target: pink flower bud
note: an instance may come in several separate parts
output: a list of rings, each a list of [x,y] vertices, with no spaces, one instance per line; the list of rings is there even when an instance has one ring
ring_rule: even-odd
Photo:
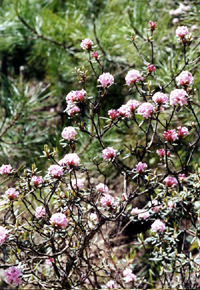
[[[165,149],[159,149],[155,152],[162,158],[165,156]],[[169,158],[170,154],[170,152],[168,149],[167,151],[167,155]]]
[[[113,109],[112,109],[108,111],[108,114],[112,121],[113,121],[119,116],[119,112]]]
[[[106,209],[110,209],[114,204],[114,198],[109,194],[105,194],[100,200],[100,202],[102,206],[108,208]]]
[[[42,183],[44,182],[43,177],[41,176],[37,176],[33,175],[31,179],[31,181],[35,184],[33,185],[37,186]]]
[[[40,206],[36,208],[35,212],[35,216],[39,219],[46,215],[46,211],[44,206]]]
[[[156,67],[153,66],[153,64],[148,64],[147,69],[148,72],[151,73],[156,70]]]
[[[177,127],[177,133],[179,138],[183,138],[184,136],[189,134],[188,129],[186,127],[182,127],[181,126]]]
[[[150,25],[150,30],[153,31],[154,31],[157,23],[155,22],[149,21]]]
[[[189,32],[188,28],[185,26],[179,26],[176,30],[176,37],[184,38]]]
[[[184,181],[186,179],[186,175],[184,174],[179,174],[179,176],[178,176],[180,181]]]
[[[92,55],[95,59],[98,59],[98,52],[93,52]]]

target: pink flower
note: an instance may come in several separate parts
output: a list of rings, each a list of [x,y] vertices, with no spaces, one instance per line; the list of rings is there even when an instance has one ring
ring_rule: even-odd
[[[155,22],[149,21],[150,25],[150,30],[153,31],[154,31],[157,23]]]
[[[108,114],[112,121],[116,119],[119,115],[119,112],[113,109],[112,109],[108,111]]]
[[[47,265],[51,267],[52,266],[53,258],[48,258],[50,259],[46,259],[45,262]]]
[[[132,113],[129,106],[126,105],[128,104],[125,104],[121,106],[118,110],[119,115],[123,117],[130,118],[132,115]]]
[[[127,74],[125,78],[126,83],[129,87],[131,84],[135,84],[134,83],[139,81],[142,80],[142,77],[139,71],[132,69],[134,70],[130,70]]]
[[[165,178],[164,181],[167,187],[171,187],[177,184],[177,182],[176,178],[169,176]]]
[[[130,213],[134,215],[141,213],[140,212],[140,208],[139,210],[137,206],[136,208],[132,208],[131,212]]]
[[[149,211],[145,210],[141,210],[141,211],[138,216],[139,219],[145,220],[150,216]]]
[[[98,59],[98,52],[93,52],[92,55],[95,59]]]
[[[176,89],[172,91],[170,95],[170,105],[178,105],[178,103],[181,107],[182,106],[186,104],[187,104],[187,97],[188,95],[186,91],[182,89]]]
[[[114,77],[109,73],[103,73],[103,74],[99,76],[98,82],[100,82],[101,86],[107,88],[107,87],[112,85],[113,83],[114,85]]]
[[[109,280],[111,281],[108,281],[106,285],[108,289],[118,289],[117,283],[113,280]]]
[[[46,215],[46,212],[45,207],[41,206],[40,206],[36,208],[35,212],[35,216],[39,219]]]
[[[178,135],[175,129],[170,130],[166,131],[163,133],[164,138],[169,142],[170,142],[174,141],[178,139]]]
[[[96,187],[96,190],[101,193],[108,193],[108,189],[109,190],[107,186],[103,183],[99,183]]]
[[[180,181],[184,181],[186,178],[185,174],[179,174],[179,176],[178,176]]]
[[[159,232],[163,233],[164,232],[166,227],[164,222],[159,219],[155,220],[153,224],[151,226],[151,231],[154,232]]]
[[[172,21],[173,24],[177,24],[179,21],[179,19],[178,18],[174,18]]]
[[[74,189],[78,189],[76,188],[80,189],[84,188],[84,184],[82,180],[80,179],[73,179],[71,182]],[[70,187],[71,189],[71,186]]]
[[[161,92],[158,92],[154,94],[153,98],[152,98],[155,103],[158,104],[162,104],[168,102],[168,98],[165,94]]]
[[[176,203],[171,200],[169,200],[168,203],[168,207],[171,208],[175,208],[176,207]]]
[[[104,161],[107,160],[112,159],[110,158],[115,158],[116,156],[116,152],[118,151],[112,148],[114,147],[108,147],[102,150],[102,157]]]
[[[133,281],[137,278],[135,274],[133,274],[132,270],[130,268],[126,268],[123,272],[123,276],[125,277],[125,282],[128,283]]]
[[[80,108],[78,106],[74,105],[68,105],[64,112],[68,112],[66,113],[70,116],[73,116],[78,113],[80,112]]]
[[[83,88],[82,90],[72,91],[69,92],[66,97],[66,102],[69,104],[79,101],[84,101],[85,99],[86,92]]]
[[[80,162],[80,160],[79,156],[75,153],[68,153],[70,154],[66,154],[63,159],[60,160],[59,163],[61,166],[65,166],[70,167],[78,166]]]
[[[189,134],[188,129],[186,127],[182,127],[181,126],[177,127],[177,133],[179,138],[183,138],[185,135]]]
[[[156,150],[156,152],[162,159],[165,155],[165,149],[160,149]],[[167,156],[170,156],[170,152],[171,151],[167,150]]]
[[[9,199],[11,200],[15,199],[15,196],[16,198],[19,194],[18,190],[17,192],[15,188],[10,188],[5,192]]]
[[[156,66],[155,68],[153,64],[148,64],[147,69],[148,72],[151,73],[156,70]]]
[[[31,181],[35,184],[33,185],[37,186],[42,183],[44,182],[42,181],[44,181],[42,176],[37,176],[33,175],[31,179]]]
[[[184,38],[189,32],[188,28],[185,26],[179,26],[176,30],[176,37]]]
[[[150,103],[146,102],[146,103],[141,104],[138,109],[138,114],[143,116],[144,118],[148,119],[151,115],[151,114],[154,110],[154,106]]]
[[[131,110],[129,111],[134,112],[139,105],[139,102],[136,100],[133,99],[129,100],[126,104],[126,106]]]
[[[9,165],[5,165],[3,164],[0,168],[0,174],[10,174],[12,171],[12,167],[9,163]]]
[[[83,50],[88,50],[88,51],[92,49],[93,42],[88,38],[87,38],[83,40],[82,41],[80,45]]]
[[[55,227],[62,228],[66,228],[68,224],[68,221],[65,215],[61,213],[56,213],[54,214],[53,214],[50,220],[51,224]]]
[[[48,170],[49,175],[53,176],[54,177],[59,177],[63,175],[64,174],[63,169],[61,166],[57,165],[50,165],[49,169]]]
[[[192,83],[193,83],[194,78],[190,72],[188,71],[184,71],[177,77],[176,78],[177,84],[180,85],[184,86],[189,85]]]
[[[139,172],[139,174],[143,172],[145,169],[146,167],[147,169],[147,164],[146,163],[142,163],[141,160],[136,166],[136,170],[138,174]]]
[[[158,204],[160,203],[156,200],[151,200],[153,201],[149,201],[148,204],[148,205],[150,208],[152,210],[156,213],[158,213],[162,207],[163,206]]]
[[[110,209],[114,204],[114,198],[109,194],[105,194],[100,200],[100,202],[102,206],[107,208]]]
[[[11,267],[6,271],[5,272],[5,280],[7,284],[11,284],[15,286],[18,286],[22,281],[22,277],[21,279],[22,274],[21,269],[20,269],[16,267],[13,266]]]
[[[67,139],[69,141],[73,140],[76,136],[77,135],[77,131],[73,128],[75,127],[70,126],[69,127],[65,127],[62,132],[61,134],[63,139]]]
[[[0,226],[0,245],[3,245],[5,241],[8,236],[8,232],[7,229],[3,228],[5,227]]]

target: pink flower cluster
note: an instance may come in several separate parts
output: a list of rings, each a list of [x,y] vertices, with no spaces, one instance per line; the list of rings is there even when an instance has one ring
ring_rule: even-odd
[[[150,30],[153,31],[154,31],[157,23],[155,22],[149,21],[150,25]]]
[[[131,84],[135,84],[134,83],[139,81],[142,80],[142,77],[139,71],[132,69],[134,70],[130,70],[127,74],[125,78],[126,83],[129,87]]]
[[[133,274],[132,270],[130,268],[126,268],[123,272],[123,276],[125,277],[125,282],[128,283],[133,281],[137,278],[135,274]]]
[[[55,227],[62,228],[66,228],[68,224],[68,221],[66,217],[63,213],[56,213],[54,214],[53,214],[50,220],[51,224]]]
[[[64,174],[63,169],[61,166],[57,165],[50,165],[49,169],[48,170],[49,175],[53,176],[54,177],[59,177],[63,175]]]
[[[155,220],[153,224],[151,226],[151,231],[154,232],[159,232],[163,233],[164,232],[166,227],[164,222],[159,219]]]
[[[186,127],[182,127],[181,126],[177,127],[177,133],[179,138],[183,138],[184,136],[189,134],[188,129]]]
[[[162,207],[163,206],[159,204],[158,200],[151,200],[153,201],[149,201],[148,204],[149,208],[155,212],[156,213],[158,213]]]
[[[153,64],[148,64],[147,69],[148,72],[151,73],[156,70],[156,66],[155,68]]]
[[[163,133],[164,138],[169,142],[170,142],[174,141],[178,139],[178,135],[175,129],[170,130],[166,131]]]
[[[183,71],[176,79],[178,85],[186,86],[192,84],[194,79],[194,78],[190,72],[188,71]]]
[[[158,93],[155,93],[152,99],[156,104],[162,104],[168,102],[168,98],[166,94],[165,96],[165,94],[161,92],[156,92]]]
[[[136,166],[136,172],[139,173],[139,174],[144,172],[145,170],[146,167],[147,169],[147,164],[146,163],[142,163],[141,160]]]
[[[185,26],[179,26],[176,30],[176,37],[184,38],[189,32],[188,28]]]
[[[80,109],[75,103],[79,101],[84,101],[86,93],[86,92],[83,88],[82,90],[74,91],[69,92],[66,97],[67,107],[65,111],[66,111],[69,116],[71,116],[80,112]]]
[[[75,153],[68,153],[70,154],[66,154],[59,162],[60,165],[62,166],[71,167],[69,168],[76,166],[78,166],[80,162],[80,160],[79,156]]]
[[[167,187],[171,187],[177,184],[177,182],[176,178],[169,176],[165,178],[164,181]]]
[[[5,165],[3,164],[0,168],[0,172],[1,176],[3,174],[10,174],[12,171],[12,167],[9,163],[9,165]]]
[[[165,155],[165,149],[159,149],[157,150],[156,151],[156,152],[162,159]],[[167,155],[169,158],[170,154],[170,152],[168,149],[167,151]]]
[[[116,119],[119,115],[119,112],[116,110],[112,109],[108,111],[108,114],[112,121]]]
[[[40,206],[36,208],[35,212],[35,216],[39,219],[46,215],[46,211],[44,206]]]
[[[114,77],[109,73],[102,73],[104,74],[100,75],[97,81],[100,82],[101,86],[107,88],[107,87],[112,85],[113,83],[114,85]]]
[[[136,207],[137,208],[133,208],[131,211],[131,214],[136,215],[138,215],[138,218],[141,219],[146,220],[149,216],[150,214],[148,213],[150,212],[144,209],[139,209]]]
[[[20,269],[16,267],[13,266],[9,268],[5,273],[5,280],[7,284],[11,284],[15,286],[19,286],[17,285],[21,284],[22,280],[22,274],[21,269]]]
[[[154,106],[150,103],[146,102],[146,103],[141,104],[138,109],[138,114],[143,116],[144,118],[148,119],[151,115],[151,114],[154,110]]]
[[[100,200],[100,202],[102,206],[108,208],[106,209],[111,209],[109,208],[113,207],[114,203],[114,198],[109,194],[105,194]]]
[[[114,147],[108,147],[102,150],[102,157],[104,161],[107,160],[112,159],[110,158],[115,158],[116,156],[116,152],[118,151],[112,148]]]
[[[69,92],[66,97],[66,102],[69,104],[80,101],[84,101],[85,99],[86,92],[83,88],[82,90],[72,91]]]
[[[96,190],[100,193],[108,193],[108,189],[109,190],[107,186],[103,183],[99,183],[96,187]]]
[[[187,97],[188,95],[186,91],[182,89],[176,89],[172,91],[170,95],[170,105],[178,105],[178,103],[181,107],[182,106],[186,104],[187,104]]]
[[[75,127],[69,126],[67,127],[65,127],[62,132],[61,134],[63,139],[65,139],[69,141],[73,140],[76,136],[77,135],[77,131],[73,128]]]
[[[88,38],[87,38],[83,40],[82,41],[80,45],[83,50],[88,50],[88,51],[92,49],[93,42]]]
[[[41,176],[37,176],[33,175],[31,179],[31,181],[35,184],[33,185],[37,186],[42,183],[44,182],[43,177]]]
[[[5,241],[8,236],[8,232],[4,227],[0,226],[0,245],[4,244]]]
[[[10,188],[4,193],[7,195],[10,200],[12,200],[16,198],[19,194],[18,190],[17,192],[15,188]]]
[[[118,289],[117,283],[113,280],[109,280],[111,281],[108,281],[106,285],[108,289]]]
[[[80,189],[83,189],[84,188],[84,184],[82,180],[80,179],[73,179],[71,182],[74,189],[78,189],[76,188]],[[71,189],[71,186],[70,187]]]

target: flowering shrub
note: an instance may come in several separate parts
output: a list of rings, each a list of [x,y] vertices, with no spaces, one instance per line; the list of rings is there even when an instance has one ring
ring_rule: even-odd
[[[200,137],[200,123],[197,117],[194,99],[196,91],[189,87],[193,82],[192,73],[183,70],[198,62],[199,58],[186,61],[186,46],[190,48],[190,39],[185,37],[190,31],[185,27],[178,27],[175,35],[182,39],[178,42],[183,48],[184,67],[177,71],[167,84],[161,84],[152,61],[155,60],[153,36],[158,24],[150,21],[150,37],[143,38],[151,45],[151,62],[142,76],[139,70],[131,69],[123,79],[130,96],[135,89],[137,100],[131,98],[119,108],[113,109],[111,105],[108,114],[109,118],[102,117],[100,108],[115,80],[111,73],[105,71],[97,52],[93,52],[93,62],[90,55],[94,45],[90,39],[84,39],[80,47],[88,53],[88,60],[97,85],[97,92],[91,96],[86,90],[86,77],[81,78],[82,90],[69,92],[66,98],[67,106],[66,112],[77,127],[65,127],[60,135],[67,140],[68,151],[60,161],[56,149],[51,150],[48,145],[44,146],[43,157],[47,158],[50,165],[45,175],[41,176],[34,164],[31,169],[26,168],[23,173],[9,165],[1,165],[2,184],[12,179],[13,187],[6,190],[0,201],[0,206],[3,216],[0,227],[1,267],[5,270],[4,281],[11,286],[44,288],[49,289],[107,288],[112,289],[157,287],[162,288],[199,288],[198,279],[200,272],[198,255],[199,251],[200,181],[200,171],[197,165],[191,166],[193,155],[198,146]],[[90,161],[95,169],[91,170],[81,161],[81,152],[77,152],[75,144],[81,141],[78,134],[82,134],[97,142],[96,153]],[[115,129],[125,135],[125,127],[129,130],[136,126],[138,135],[128,138],[125,142],[110,140],[108,134]],[[109,176],[113,178],[120,177],[121,186],[117,192],[111,190]],[[184,120],[184,109],[190,113],[190,120]],[[132,41],[140,56],[142,55],[133,36]],[[119,245],[125,247],[125,255],[119,253]],[[176,81],[178,85],[183,85],[182,89],[175,89]],[[155,156],[153,162],[149,162],[149,155]],[[122,243],[127,240],[128,248]],[[168,104],[168,93],[171,97]],[[145,69],[148,62],[144,61]],[[143,201],[137,205],[138,200]],[[151,76],[152,82],[148,82]]]

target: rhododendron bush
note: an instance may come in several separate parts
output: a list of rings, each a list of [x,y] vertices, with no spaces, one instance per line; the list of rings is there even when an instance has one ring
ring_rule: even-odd
[[[64,289],[95,288],[121,289],[126,288],[198,288],[200,271],[199,260],[199,218],[200,214],[199,195],[200,179],[197,160],[193,160],[194,153],[198,150],[200,135],[200,123],[198,119],[199,107],[193,81],[195,74],[194,68],[199,61],[199,57],[189,59],[187,53],[190,49],[191,39],[189,28],[180,25],[174,33],[176,45],[182,46],[184,65],[171,78],[168,83],[161,83],[156,71],[153,36],[158,23],[150,21],[147,36],[144,40],[151,46],[150,63],[146,61],[137,45],[137,39],[132,35],[133,49],[136,49],[146,65],[146,71],[130,67],[124,76],[124,85],[129,93],[130,98],[118,108],[113,108],[111,103],[107,118],[100,116],[102,101],[105,100],[111,86],[116,86],[114,75],[104,69],[94,41],[86,38],[79,44],[83,51],[83,62],[89,61],[91,66],[90,77],[94,77],[96,84],[96,94],[90,95],[87,90],[87,79],[85,74],[79,70],[81,90],[74,90],[67,93],[65,114],[71,121],[71,126],[65,127],[60,133],[61,144],[66,151],[65,155],[60,159],[56,148],[52,149],[45,145],[42,157],[48,160],[49,167],[43,176],[34,163],[32,168],[17,169],[10,164],[3,164],[0,168],[3,183],[9,185],[0,200],[1,218],[0,232],[1,268],[5,270],[3,278],[5,285],[18,286],[24,288]],[[93,164],[92,168],[84,163],[77,147],[82,135],[88,136],[91,143],[94,139],[97,145],[96,154],[87,162]],[[131,136],[125,141],[113,142],[109,137],[112,131],[117,129],[123,136],[131,127],[135,127],[141,139],[137,135]],[[114,173],[121,178],[123,191],[115,193],[109,187],[109,176]],[[178,116],[187,111],[189,118],[185,119]],[[149,155],[155,156],[155,162],[149,162]],[[136,99],[131,97],[134,91]]]

